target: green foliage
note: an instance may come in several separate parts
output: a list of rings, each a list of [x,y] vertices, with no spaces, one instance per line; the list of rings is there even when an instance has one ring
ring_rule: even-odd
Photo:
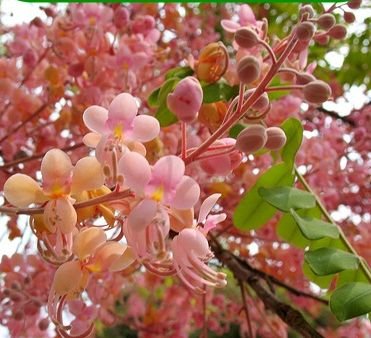
[[[203,86],[203,103],[211,103],[223,100],[223,101],[227,101],[234,97],[238,94],[239,90],[239,86],[230,86],[224,82],[219,82],[211,84],[210,84]]]
[[[241,200],[234,212],[233,221],[236,227],[242,230],[246,230],[257,229],[263,225],[275,214],[276,210],[263,199],[258,192],[260,187],[271,188],[284,185],[292,185],[294,182],[294,176],[292,172],[292,168],[284,163],[281,163],[273,166],[260,177],[252,188]]]
[[[261,197],[270,204],[281,211],[288,212],[291,208],[296,209],[300,209],[313,208],[316,203],[315,197],[311,193],[298,189],[290,187],[275,187],[268,189],[261,187],[258,191]]]
[[[289,118],[282,123],[281,127],[285,133],[287,138],[287,142],[281,151],[281,157],[284,162],[290,165],[294,165],[296,155],[301,145],[303,137],[303,128],[300,121],[294,118]]]
[[[345,270],[354,270],[358,268],[359,262],[358,257],[350,253],[344,251],[331,248],[320,248],[320,249],[309,251],[305,253],[305,259],[315,274],[320,275],[320,276],[333,274]]]
[[[173,78],[177,78],[182,79],[188,76],[189,76],[193,75],[194,71],[188,66],[184,67],[177,67],[170,70],[165,74],[165,79],[167,80]]]
[[[330,308],[331,310],[339,321],[343,321],[349,319],[371,312],[371,285],[368,283],[349,283],[334,291],[330,299]]]

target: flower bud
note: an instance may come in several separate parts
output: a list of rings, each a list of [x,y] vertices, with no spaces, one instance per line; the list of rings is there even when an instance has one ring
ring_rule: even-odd
[[[116,8],[113,18],[113,22],[116,27],[116,28],[121,29],[128,25],[129,17],[130,16],[128,11],[126,8],[119,6],[121,7]]]
[[[211,132],[213,132],[218,129],[218,128],[221,124],[223,121],[227,111],[227,104],[223,101],[217,101],[219,102],[215,102],[208,104],[203,104],[200,109],[198,117],[198,121],[203,124],[209,128]]]
[[[195,72],[199,80],[204,81],[208,83],[213,83],[219,80],[223,76],[226,71],[228,67],[228,63],[229,59],[227,50],[222,42],[214,42],[206,46],[201,50],[198,61],[195,66]]]
[[[328,43],[330,39],[328,35],[317,35],[319,36],[314,36],[314,41],[315,41],[321,45],[325,45],[328,44]]]
[[[237,66],[237,73],[239,78],[242,83],[248,84],[256,80],[260,77],[260,65],[258,61],[255,57],[251,56],[244,56],[239,62]]]
[[[351,12],[344,12],[344,20],[348,23],[353,23],[355,20],[355,15]]]
[[[263,112],[268,108],[270,100],[269,102],[269,98],[268,95],[265,91],[255,102],[252,106],[251,108],[259,112]],[[251,94],[256,90],[254,89],[249,89],[249,90],[245,92],[244,97],[246,99],[251,96]]]
[[[305,15],[303,14],[307,14],[309,19],[313,17],[315,13],[313,7],[310,5],[305,5],[301,7],[299,11],[300,16]]]
[[[352,0],[347,3],[348,7],[352,9],[356,9],[360,8],[361,4],[362,4],[362,0]]]
[[[297,26],[295,30],[297,38],[302,41],[309,41],[314,35],[315,31],[315,27],[313,23],[309,22],[302,22]]]
[[[264,146],[267,141],[267,135],[265,127],[261,125],[253,125],[246,128],[240,132],[236,140],[236,149],[248,154],[255,152],[259,150],[264,147]]]
[[[305,85],[303,89],[303,93],[305,98],[309,103],[316,104],[320,104],[327,101],[331,95],[331,90],[330,86],[326,83],[322,81],[318,80],[315,80]]]
[[[323,29],[327,30],[334,26],[336,24],[336,20],[334,16],[332,14],[326,13],[328,14],[324,14],[319,17],[317,22],[319,26]]]
[[[287,140],[286,134],[284,132],[281,128],[277,127],[271,127],[266,129],[267,137],[267,141],[265,145],[266,148],[270,150],[278,150],[282,148],[285,144]]]
[[[196,118],[201,106],[203,99],[203,92],[201,86],[199,82],[196,78],[190,76],[181,80],[176,86],[173,92],[167,96],[167,105],[170,110],[178,117],[178,119],[184,122],[191,122]]]
[[[23,319],[24,315],[23,311],[19,310],[15,312],[13,316],[13,318],[17,321],[19,321]]]
[[[245,49],[251,48],[258,44],[259,40],[259,38],[256,32],[249,28],[244,27],[239,29],[238,29],[235,34],[235,40],[238,45],[242,48],[247,48]]]
[[[313,75],[306,73],[303,72],[296,75],[296,84],[300,85],[304,85],[308,83],[316,80],[316,79]]]
[[[46,331],[48,328],[50,323],[48,318],[45,318],[41,320],[38,323],[38,328],[42,331]]]
[[[344,25],[338,24],[334,26],[328,31],[328,35],[335,39],[340,39],[338,40],[344,39],[347,33],[346,27]]]

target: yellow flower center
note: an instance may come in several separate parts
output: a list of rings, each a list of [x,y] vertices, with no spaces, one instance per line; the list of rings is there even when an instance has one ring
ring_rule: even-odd
[[[151,198],[157,202],[161,202],[163,200],[164,196],[164,190],[163,186],[161,186],[157,188],[156,189],[153,193],[151,197]]]
[[[66,187],[57,183],[55,183],[51,188],[48,193],[48,194],[52,199],[56,199],[62,197],[68,193]]]
[[[118,139],[122,139],[123,135],[123,126],[121,124],[117,124],[114,128],[113,133],[114,137]]]
[[[88,21],[91,26],[95,25],[96,23],[96,18],[92,16],[93,17],[90,17]]]

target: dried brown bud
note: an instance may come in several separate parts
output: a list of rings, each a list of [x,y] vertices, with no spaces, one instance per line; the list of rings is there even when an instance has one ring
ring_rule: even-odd
[[[239,29],[238,29],[235,34],[235,40],[238,45],[242,48],[247,48],[245,49],[251,48],[258,44],[259,40],[259,38],[256,32],[249,28],[244,27]]]
[[[303,14],[307,14],[309,19],[313,17],[315,13],[313,7],[310,5],[305,5],[301,7],[299,11],[300,16],[305,15]]]
[[[347,33],[346,27],[344,25],[338,24],[334,26],[328,31],[328,35],[335,39],[340,39],[338,40],[344,39]]]
[[[302,22],[297,26],[295,30],[297,38],[302,41],[309,41],[314,35],[315,31],[315,27],[313,23],[309,22]]]
[[[251,56],[244,56],[239,62],[237,66],[237,73],[239,78],[242,83],[248,84],[256,80],[260,77],[260,66],[259,62],[255,57]]]
[[[317,22],[320,27],[326,30],[330,29],[332,27],[336,24],[336,20],[334,16],[332,14],[326,13],[328,14],[324,14],[319,17]]]
[[[278,127],[271,127],[266,129],[267,137],[267,141],[265,145],[266,148],[272,150],[278,150],[282,148],[285,144],[287,139],[286,135],[282,129]]]
[[[296,75],[296,84],[300,85],[304,85],[308,83],[316,80],[316,79],[313,75],[306,73],[300,73]]]
[[[352,9],[356,9],[360,8],[361,4],[362,4],[362,0],[352,0],[347,3],[348,7]]]
[[[264,146],[267,141],[267,136],[265,127],[261,125],[252,125],[241,131],[237,138],[235,148],[247,154],[255,152],[264,147]]]
[[[351,12],[344,12],[344,20],[348,23],[353,23],[355,20],[356,19],[354,14]]]
[[[305,98],[309,103],[316,104],[320,104],[327,101],[331,95],[331,90],[330,86],[326,83],[322,81],[318,80],[309,83],[305,85],[303,89],[303,93]]]
[[[219,80],[223,76],[226,71],[228,67],[229,58],[228,53],[226,48],[222,42],[215,42],[209,44],[202,49],[200,53],[199,58],[195,66],[195,72],[198,79],[209,83],[213,83]]]

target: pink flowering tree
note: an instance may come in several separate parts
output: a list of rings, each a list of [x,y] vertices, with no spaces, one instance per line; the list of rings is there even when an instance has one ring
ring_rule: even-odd
[[[326,102],[340,100],[347,83],[339,69],[334,78],[323,64],[324,48],[341,48],[347,41],[347,24],[352,24],[362,1],[352,0],[331,6],[291,5],[292,17],[279,16],[282,26],[274,23],[278,8],[257,5],[175,4],[72,4],[62,11],[54,6],[43,7],[44,18],[35,17],[30,23],[0,29],[5,36],[0,61],[0,131],[2,206],[2,247],[9,241],[20,241],[16,252],[2,256],[0,264],[0,325],[13,337],[251,337],[370,337],[371,327],[367,316],[371,312],[370,189],[370,108],[369,104],[344,116],[325,108]],[[366,71],[358,74],[356,79],[368,85]]]

